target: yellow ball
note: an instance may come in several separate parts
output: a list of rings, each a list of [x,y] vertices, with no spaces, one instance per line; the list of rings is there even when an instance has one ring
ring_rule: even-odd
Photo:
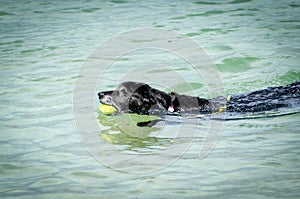
[[[102,104],[97,108],[104,114],[109,115],[114,113],[117,112],[117,109],[114,107],[110,105]]]

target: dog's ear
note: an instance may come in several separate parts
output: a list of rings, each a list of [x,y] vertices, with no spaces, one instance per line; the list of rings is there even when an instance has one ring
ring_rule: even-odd
[[[156,104],[157,104],[158,100],[157,102],[158,96],[156,90],[156,89],[151,88],[148,93],[149,95],[149,100],[153,105]]]
[[[171,103],[171,96],[168,94],[162,91],[152,88],[149,93],[151,97],[151,99],[153,103],[153,104],[157,104],[159,106],[165,108],[163,109],[168,109],[168,108]]]
[[[155,98],[151,94],[150,92],[151,88],[149,85],[145,84],[143,84],[136,89],[130,97],[129,102],[129,109],[133,112],[139,114],[149,114],[149,109],[156,103]]]

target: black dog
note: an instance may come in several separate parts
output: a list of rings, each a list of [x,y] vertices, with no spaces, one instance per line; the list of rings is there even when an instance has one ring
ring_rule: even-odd
[[[210,99],[205,99],[198,97],[194,97],[185,95],[181,95],[173,92],[169,93],[164,92],[151,87],[147,84],[134,82],[125,82],[120,84],[116,90],[103,92],[98,92],[99,99],[101,103],[113,106],[120,112],[143,114],[167,113],[172,114],[182,114],[186,113],[207,114],[225,112],[236,112],[241,113],[252,112],[260,112],[272,110],[278,110],[279,108],[300,106],[300,81],[286,86],[272,87],[252,92],[232,95],[227,97],[221,97]]]

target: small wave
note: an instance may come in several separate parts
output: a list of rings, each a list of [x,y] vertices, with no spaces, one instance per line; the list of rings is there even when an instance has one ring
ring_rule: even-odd
[[[1,11],[0,12],[0,16],[3,16],[14,15],[14,14]]]
[[[253,0],[234,0],[228,3],[229,4],[234,4],[247,3]]]

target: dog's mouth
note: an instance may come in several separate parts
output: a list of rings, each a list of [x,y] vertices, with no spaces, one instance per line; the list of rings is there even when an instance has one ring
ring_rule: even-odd
[[[119,109],[113,104],[111,100],[109,100],[103,99],[105,100],[101,99],[100,100],[99,99],[100,103],[105,105],[114,107],[117,111]]]
[[[101,99],[98,101],[102,104],[106,105],[113,106],[112,102],[110,101],[112,100],[106,99]]]
[[[112,100],[110,96],[106,97],[102,97],[100,100],[99,98],[99,101],[102,105],[111,106],[118,111],[120,110],[116,107],[118,106],[115,106],[112,102]]]
[[[105,99],[99,99],[100,105],[98,108],[102,113],[109,115],[114,113],[119,112],[119,110],[114,104],[113,106],[112,100],[108,98],[103,98]]]
[[[115,105],[111,103],[107,103],[103,102],[100,101],[100,103],[104,105],[111,106],[118,110],[116,106]]]

